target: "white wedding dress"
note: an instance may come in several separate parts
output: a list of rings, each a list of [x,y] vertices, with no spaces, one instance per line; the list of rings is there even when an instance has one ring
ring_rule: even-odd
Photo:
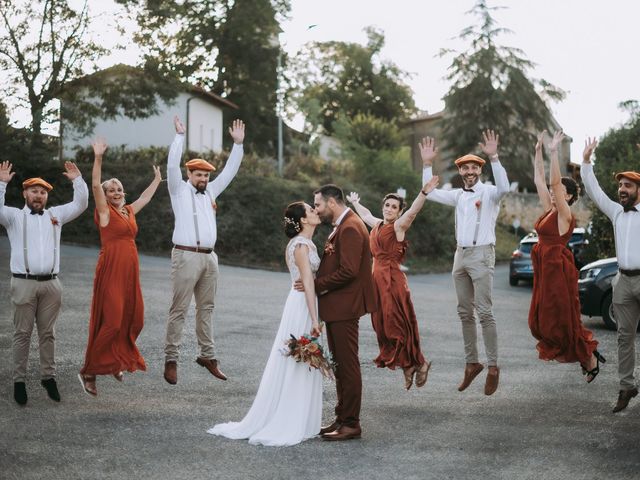
[[[249,411],[241,421],[217,424],[207,432],[233,439],[248,439],[250,444],[259,444],[267,446],[290,446],[317,435],[321,427],[322,403],[322,376],[318,370],[309,368],[308,364],[299,363],[283,354],[286,342],[293,334],[297,339],[302,335],[310,332],[312,322],[303,292],[296,291],[292,288],[287,298],[278,331],[255,398]],[[288,244],[286,250],[286,262],[291,275],[292,283],[301,276],[294,260],[294,251],[297,245],[303,244],[309,247],[309,258],[313,273],[317,271],[320,261],[316,248],[312,241],[301,236],[295,236]]]

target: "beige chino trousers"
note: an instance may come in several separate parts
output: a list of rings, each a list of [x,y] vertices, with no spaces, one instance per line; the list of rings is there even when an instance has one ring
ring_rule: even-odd
[[[58,279],[39,282],[31,279],[12,278],[10,286],[11,299],[14,309],[14,332],[12,345],[14,365],[13,378],[14,382],[24,382],[26,378],[30,344],[34,323],[37,328],[39,342],[40,372],[42,381],[55,377],[55,325],[62,303],[62,285]]]
[[[186,313],[193,297],[195,297],[196,308],[195,329],[200,352],[199,356],[209,359],[214,359],[213,322],[213,312],[219,271],[217,257],[214,252],[207,254],[174,249],[172,251],[171,276],[173,287],[173,298],[167,325],[165,347],[165,361],[178,361],[184,323]]]
[[[636,334],[640,317],[640,277],[632,277],[619,273],[612,282],[613,288],[613,304],[615,319],[617,324],[618,356],[618,371],[621,390],[630,390],[636,388],[636,380],[634,376],[635,362],[635,344]]]
[[[485,245],[474,247],[458,247],[455,253],[452,273],[458,301],[457,311],[461,321],[466,363],[478,363],[477,328],[474,312],[476,312],[481,326],[488,366],[496,366],[498,354],[496,322],[492,310],[492,291],[495,263],[495,249],[493,245]]]

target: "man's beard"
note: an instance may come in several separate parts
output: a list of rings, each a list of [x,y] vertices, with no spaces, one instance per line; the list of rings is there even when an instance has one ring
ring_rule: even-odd
[[[473,174],[475,175],[466,175],[463,177],[463,181],[466,188],[470,188],[474,186],[478,181],[478,175]]]
[[[319,217],[323,224],[324,223],[330,225],[334,224],[333,223],[333,215],[329,214],[318,214]]]
[[[637,201],[638,197],[638,193],[637,191],[633,194],[626,194],[628,193],[623,194],[623,195],[619,193],[619,203],[624,207],[629,207],[634,206]]]
[[[44,210],[44,209],[46,206],[46,202],[40,202],[37,206],[32,202],[27,201],[27,206],[31,211],[38,212]]]

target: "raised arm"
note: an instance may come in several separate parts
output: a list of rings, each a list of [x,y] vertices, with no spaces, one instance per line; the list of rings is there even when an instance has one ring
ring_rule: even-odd
[[[50,208],[60,223],[64,224],[78,217],[88,206],[89,191],[87,185],[83,179],[80,171],[76,165],[72,162],[65,162],[64,166],[65,170],[62,174],[72,181],[74,192],[72,201],[66,204]]]
[[[110,212],[104,191],[102,187],[101,172],[103,155],[108,147],[104,139],[98,137],[92,142],[92,146],[94,153],[94,162],[92,172],[92,190],[96,207],[99,217],[100,225],[104,227],[109,224]]]
[[[180,163],[182,155],[185,133],[185,128],[178,117],[174,116],[174,124],[176,135],[169,149],[167,165],[167,182],[170,195],[174,195],[179,192],[182,182],[182,175],[180,169]]]
[[[435,189],[439,181],[439,176],[433,176],[422,188],[414,200],[409,209],[406,210],[399,219],[395,222],[394,227],[398,241],[404,240],[404,233],[408,230],[418,214],[423,207],[429,193]]]
[[[365,207],[360,203],[360,198],[357,192],[351,192],[346,198],[353,206],[356,212],[368,226],[372,228],[382,221],[382,219],[376,217]]]
[[[589,138],[585,141],[585,148],[583,152],[583,163],[581,169],[581,175],[585,188],[587,194],[600,210],[612,220],[616,213],[623,207],[618,203],[613,201],[604,193],[600,187],[593,171],[593,166],[591,162],[591,156],[597,145],[597,140]]]
[[[418,145],[420,150],[421,157],[423,164],[422,184],[426,186],[433,177],[432,164],[438,153],[438,150],[435,144],[435,139],[426,136]],[[443,204],[451,206],[455,206],[457,201],[457,195],[455,191],[449,191],[434,189],[427,197],[430,201],[434,201]]]
[[[5,201],[6,187],[16,173],[12,171],[12,165],[9,161],[0,162],[0,224],[6,227],[13,221],[13,218],[17,209],[10,208],[5,206]]]
[[[303,284],[306,303],[311,317],[312,323],[310,334],[316,337],[320,336],[320,328],[318,320],[317,303],[313,275],[309,259],[309,251],[308,246],[301,244],[296,244],[294,252],[294,261],[300,272],[302,284]]]
[[[234,120],[232,125],[229,129],[229,133],[233,139],[234,143],[232,150],[224,168],[216,179],[208,184],[207,189],[214,199],[225,190],[238,172],[243,156],[243,142],[245,134],[245,124],[240,120]]]
[[[153,197],[159,185],[162,180],[160,168],[154,165],[153,168],[154,174],[154,178],[150,184],[143,192],[139,198],[134,202],[131,205],[135,214],[137,214],[140,210],[146,206]]]
[[[546,131],[542,131],[538,136],[538,140],[535,146],[534,169],[534,181],[540,201],[545,212],[550,210],[552,207],[551,197],[546,182],[543,158],[543,142]]]
[[[550,185],[554,195],[556,207],[558,211],[558,226],[559,232],[562,236],[567,231],[570,225],[572,216],[570,208],[565,198],[565,191],[561,182],[561,173],[559,163],[559,158],[558,149],[565,136],[561,130],[555,132],[550,147]]]
[[[492,130],[486,130],[483,134],[484,143],[480,142],[479,145],[483,152],[489,157],[495,182],[496,190],[494,196],[494,201],[499,201],[505,194],[509,192],[509,183],[506,171],[499,161],[498,151],[499,141],[499,136]]]

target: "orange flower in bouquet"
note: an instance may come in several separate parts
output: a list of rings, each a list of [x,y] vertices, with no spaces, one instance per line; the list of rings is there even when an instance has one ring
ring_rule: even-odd
[[[320,343],[318,337],[313,337],[307,334],[297,338],[293,335],[290,335],[290,339],[286,341],[286,349],[283,350],[284,355],[292,357],[295,361],[309,364],[309,369],[314,368],[320,371],[323,376],[330,379],[334,379],[335,364],[331,358],[330,354],[324,350],[324,348]]]

